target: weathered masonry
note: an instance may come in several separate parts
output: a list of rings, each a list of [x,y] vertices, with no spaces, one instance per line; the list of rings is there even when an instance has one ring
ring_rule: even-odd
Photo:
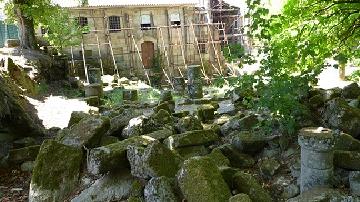
[[[161,79],[170,81],[173,77],[185,76],[187,66],[196,64],[201,66],[203,76],[209,76],[222,73],[223,61],[221,54],[221,46],[219,38],[219,27],[217,23],[208,23],[207,11],[202,10],[193,3],[185,1],[173,4],[169,1],[163,4],[154,1],[144,4],[130,2],[126,3],[117,2],[107,6],[107,2],[69,8],[72,15],[78,21],[81,26],[88,26],[90,30],[84,34],[81,46],[68,48],[68,52],[71,57],[73,66],[77,67],[79,73],[83,72],[83,67],[88,65],[100,67],[108,74],[117,73],[121,76],[134,76],[145,79],[158,79],[161,73]]]

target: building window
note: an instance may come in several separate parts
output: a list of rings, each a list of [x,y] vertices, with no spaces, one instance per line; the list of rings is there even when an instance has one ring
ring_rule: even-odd
[[[77,21],[80,27],[83,27],[88,26],[88,18],[84,17],[79,17],[78,16]]]
[[[120,23],[120,17],[118,16],[110,16],[109,19],[109,32],[115,32],[120,31],[121,28]]]
[[[174,13],[170,15],[171,26],[179,27],[181,25],[180,14],[178,13]]]
[[[151,16],[148,14],[145,14],[141,15],[141,29],[144,30],[150,29],[151,25]]]
[[[207,42],[204,40],[199,40],[198,42],[198,46],[201,54],[202,52],[202,54],[206,53],[206,46]]]

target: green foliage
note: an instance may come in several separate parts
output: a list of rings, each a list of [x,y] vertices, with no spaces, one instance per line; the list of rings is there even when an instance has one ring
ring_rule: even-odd
[[[228,45],[227,45],[222,49],[223,53],[224,56],[227,61],[230,62],[237,60],[241,58],[245,55],[245,51],[244,47],[240,44],[230,44]]]
[[[353,72],[348,78],[350,80],[356,82],[360,82],[360,70],[357,70]]]
[[[117,105],[121,104],[123,101],[123,89],[118,88],[113,90],[110,93],[106,94],[106,95],[102,101],[103,102],[105,106],[112,108]]]
[[[56,48],[61,51],[64,47],[74,45],[80,44],[80,41],[83,31],[88,28],[80,28],[75,20],[71,20],[70,13],[66,10],[57,5],[52,4],[50,0],[26,0],[24,4],[17,4],[13,1],[9,1],[5,6],[5,12],[7,16],[7,21],[14,22],[18,19],[14,12],[14,8],[20,8],[28,18],[30,18],[34,20],[35,27],[41,27],[46,29],[50,31],[43,36],[48,40],[50,44]]]
[[[252,23],[248,29],[248,34],[263,47],[258,50],[260,58],[260,70],[255,73],[257,94],[260,95],[253,103],[252,107],[256,110],[268,113],[270,117],[264,125],[269,127],[277,123],[284,132],[291,134],[295,132],[297,120],[307,113],[306,108],[302,105],[302,100],[306,95],[310,87],[317,82],[316,76],[320,73],[324,66],[325,59],[333,57],[340,62],[347,62],[348,59],[358,56],[359,26],[355,26],[360,18],[360,3],[356,2],[343,1],[299,0],[288,0],[281,14],[275,15],[270,15],[269,10],[262,5],[260,0],[247,0],[249,11],[248,16],[252,18]]]
[[[51,45],[56,47],[60,51],[65,47],[73,46],[81,44],[81,38],[83,33],[88,31],[89,27],[79,27],[77,22],[73,18],[72,20],[68,11],[64,10],[57,6],[55,6],[52,13],[53,17],[49,17],[46,21],[42,21],[41,26],[50,31],[43,36],[47,39]]]
[[[154,88],[149,89],[145,90],[139,92],[139,101],[145,103],[156,101],[160,99],[161,93],[160,91]]]

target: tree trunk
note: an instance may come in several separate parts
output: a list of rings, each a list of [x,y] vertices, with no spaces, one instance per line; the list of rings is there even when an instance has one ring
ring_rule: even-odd
[[[15,8],[14,12],[17,17],[18,24],[20,36],[20,44],[22,48],[27,49],[37,49],[34,26],[34,21],[32,17],[30,16],[26,16],[22,8],[21,7],[25,5],[26,6],[30,6],[26,4],[26,0],[14,0]]]
[[[340,63],[339,66],[339,78],[344,81],[345,79],[345,68],[346,64],[344,63]]]

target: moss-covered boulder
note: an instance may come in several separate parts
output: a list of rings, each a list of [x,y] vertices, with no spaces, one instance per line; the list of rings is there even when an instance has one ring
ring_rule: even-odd
[[[197,117],[193,116],[188,116],[181,118],[175,126],[177,131],[180,133],[184,133],[188,131],[198,130],[202,130],[203,128],[203,127],[200,120]]]
[[[356,138],[356,137],[360,136],[360,109],[358,108],[353,107],[349,106],[346,100],[342,98],[334,98],[326,103],[325,109],[322,115],[322,117],[325,123],[329,128],[342,130],[344,132]]]
[[[139,110],[133,109],[121,109],[119,113],[111,118],[110,121],[110,127],[107,133],[107,135],[112,136],[120,137],[123,129],[127,126],[130,120],[141,115],[141,113]]]
[[[176,202],[180,201],[176,194],[175,188],[174,185],[174,181],[173,179],[162,176],[163,177],[153,178],[149,181],[145,187],[144,192],[144,194],[145,202]]]
[[[252,202],[252,201],[248,195],[246,194],[238,194],[234,196],[232,196],[229,200],[229,202]]]
[[[271,158],[269,159],[265,159],[260,161],[259,166],[261,174],[266,178],[270,178],[277,172],[281,165],[276,159]]]
[[[250,130],[254,127],[255,127],[258,122],[259,122],[257,116],[252,114],[246,116],[242,114],[238,114],[240,115],[235,116],[232,118],[226,123],[221,126],[221,133],[225,136],[229,135],[229,134],[235,130],[242,131]]]
[[[360,170],[360,152],[356,151],[346,151],[336,150],[334,153],[334,165],[341,168],[353,170]]]
[[[247,131],[243,131],[239,132],[235,131],[228,136],[227,135],[226,140],[229,144],[233,145],[233,147],[242,152],[247,153],[253,154],[259,152],[264,148],[268,141],[266,137],[260,134],[256,133],[251,133]]]
[[[209,105],[203,105],[198,108],[197,115],[202,122],[206,122],[210,120],[213,120],[214,118],[215,109],[212,105],[208,104]]]
[[[177,176],[178,183],[182,193],[185,198],[188,202],[193,202],[206,201],[219,202],[228,201],[231,196],[230,190],[223,178],[219,170],[215,164],[209,158],[205,157],[194,157],[185,161],[182,166]]]
[[[87,186],[76,196],[72,198],[71,202],[93,202],[124,201],[124,199],[130,196],[132,191],[133,185],[136,181],[132,175],[126,170],[122,171],[124,172],[119,172],[115,173],[111,172],[106,174],[100,178],[93,181]]]
[[[136,146],[128,146],[127,157],[130,163],[132,175],[142,178],[158,177],[163,176],[170,177],[174,177],[178,170],[180,165],[181,161],[174,153],[158,141],[155,141],[146,147]]]
[[[30,202],[45,201],[63,201],[74,189],[77,185],[81,165],[83,156],[82,150],[77,148],[72,147],[58,143],[52,140],[45,140],[41,146],[39,153],[36,159],[31,179],[29,199]]]
[[[325,101],[325,99],[323,95],[322,94],[318,94],[314,96],[309,99],[309,104],[311,108],[315,109],[324,105]]]
[[[88,114],[82,111],[73,111],[71,114],[70,121],[69,119],[68,127],[70,127],[80,122],[82,119],[90,117],[91,115]]]
[[[203,156],[209,154],[209,149],[203,145],[198,145],[200,146],[192,146],[176,148],[175,151],[184,159],[188,159],[195,156]]]
[[[60,138],[59,142],[63,143],[63,144],[75,147],[81,148],[84,146],[88,148],[91,148],[99,146],[103,135],[105,134],[109,127],[109,119],[105,118],[101,118],[89,117],[90,118],[83,119],[78,123],[72,126],[67,134]]]
[[[11,79],[0,74],[0,124],[2,128],[8,128],[11,135],[16,138],[26,137],[33,136],[31,137],[41,136],[45,134],[44,128],[41,122],[36,114],[35,108],[22,96],[23,92]]]
[[[174,120],[173,119],[173,118],[169,112],[165,110],[161,109],[156,113],[151,116],[151,117],[154,121],[154,124],[159,127],[167,124],[168,125],[173,125]]]
[[[216,148],[212,150],[210,154],[207,155],[207,157],[209,157],[217,167],[230,166],[230,162],[228,158],[225,156],[224,155],[219,148]]]
[[[197,130],[195,131],[190,131],[182,134],[174,135],[171,136],[164,140],[164,143],[171,149],[175,148],[191,146],[204,145],[208,145],[214,142],[219,140],[219,135],[215,134],[213,130]]]
[[[106,173],[106,172],[120,169],[130,167],[129,163],[127,159],[127,147],[131,145],[136,146],[146,146],[156,139],[146,136],[137,136],[119,142],[100,147],[91,149],[88,158],[87,164],[87,168],[90,173],[95,175],[102,174]]]
[[[360,151],[360,140],[356,139],[350,135],[343,133],[342,133],[338,136],[336,136],[334,149],[337,150],[354,151]]]
[[[103,136],[100,143],[100,146],[104,146],[118,142],[120,140],[116,137],[112,136]]]
[[[218,147],[225,156],[230,160],[230,164],[232,167],[239,168],[248,168],[252,167],[255,163],[255,161],[250,155],[244,154],[235,149],[232,145],[228,144],[225,144]]]
[[[271,196],[270,195],[258,182],[251,174],[249,174],[242,172],[237,172],[233,177],[236,188],[240,193],[244,193],[248,195],[252,201],[261,202],[271,202],[272,200]]]
[[[152,133],[147,134],[145,135],[161,141],[174,134],[175,133],[174,129],[170,126],[165,125],[163,129],[152,132]]]
[[[144,125],[147,120],[148,119],[144,116],[141,116],[137,117],[130,119],[126,127],[122,130],[122,135],[121,133],[122,138],[126,139],[127,138],[138,136],[142,135],[144,133],[143,131]]]
[[[350,99],[357,99],[360,95],[360,88],[358,84],[356,83],[352,83],[348,85],[343,88],[342,91],[341,95],[343,98]]]
[[[154,108],[154,112],[156,113],[160,111],[160,110],[164,110],[168,112],[168,113],[172,113],[174,108],[173,106],[175,106],[175,104],[173,105],[169,103],[173,103],[171,102],[165,101],[160,103]]]
[[[18,164],[22,163],[26,161],[34,161],[36,158],[38,154],[40,147],[40,145],[36,145],[32,146],[26,147],[23,148],[10,150],[8,160],[12,163]]]

